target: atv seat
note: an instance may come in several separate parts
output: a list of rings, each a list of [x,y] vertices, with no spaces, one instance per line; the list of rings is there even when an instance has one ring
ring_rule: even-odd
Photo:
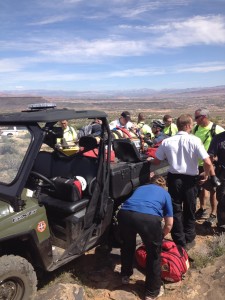
[[[92,180],[97,176],[98,166],[98,159],[91,157],[86,157],[82,155],[76,156],[61,156],[56,153],[52,153],[44,151],[39,152],[34,164],[32,171],[38,172],[48,178],[60,177],[69,178],[73,178],[76,176],[80,176],[84,177],[87,182],[88,188]],[[88,189],[87,187],[84,194],[90,195],[88,193]]]
[[[94,149],[98,147],[97,139],[93,136],[82,136],[79,141],[79,146],[85,149],[86,150],[90,150]]]
[[[136,163],[144,160],[148,157],[145,155],[141,155],[137,149],[134,143],[129,139],[116,139],[114,140],[113,141],[113,146],[115,153],[116,157],[120,160],[124,162]]]
[[[47,210],[53,211],[58,214],[63,215],[67,215],[72,214],[84,208],[89,202],[90,198],[85,197],[82,200],[82,192],[77,186],[74,182],[74,179],[70,179],[61,177],[57,177],[50,179],[54,184],[54,190],[50,190],[48,189],[44,190],[40,197],[40,203],[44,205]]]
[[[78,201],[72,202],[67,202],[53,197],[45,194],[42,194],[40,197],[40,203],[44,205],[47,211],[51,213],[51,215],[60,216],[65,217],[73,214],[85,208],[87,205],[90,199],[85,198]]]

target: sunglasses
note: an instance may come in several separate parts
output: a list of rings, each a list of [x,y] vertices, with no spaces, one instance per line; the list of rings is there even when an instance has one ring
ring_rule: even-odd
[[[200,118],[201,117],[205,117],[202,115],[198,115],[200,116],[196,116],[195,119],[196,120]]]

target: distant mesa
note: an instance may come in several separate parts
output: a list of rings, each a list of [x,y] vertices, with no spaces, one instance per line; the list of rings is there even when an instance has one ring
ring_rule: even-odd
[[[225,86],[219,86],[215,87],[196,88],[180,89],[166,89],[158,91],[146,88],[142,89],[126,90],[104,91],[55,91],[51,90],[15,91],[0,91],[0,99],[1,111],[25,110],[30,104],[37,103],[43,103],[52,102],[56,103],[58,108],[63,108],[65,107],[79,110],[86,109],[91,109],[104,110],[108,112],[112,112],[116,110],[121,111],[126,110],[128,106],[130,110],[161,110],[174,110],[172,109],[182,110],[189,107],[192,112],[196,106],[206,106],[215,108],[215,110],[219,109],[225,109]]]

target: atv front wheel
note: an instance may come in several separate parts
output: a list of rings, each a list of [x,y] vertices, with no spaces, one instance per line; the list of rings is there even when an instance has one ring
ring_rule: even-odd
[[[33,268],[31,264],[25,259],[19,256],[10,255],[8,256],[4,256],[0,257],[0,300],[30,300],[34,298],[36,292],[37,278]]]

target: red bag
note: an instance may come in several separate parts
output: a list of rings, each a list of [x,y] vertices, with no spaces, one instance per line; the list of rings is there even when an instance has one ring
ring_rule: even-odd
[[[98,156],[98,150],[97,148],[92,150],[87,151],[82,154],[83,156],[97,158]],[[111,150],[110,161],[111,162],[115,162],[115,154],[114,150]],[[107,149],[105,152],[106,158],[107,160]]]
[[[73,182],[73,183],[77,188],[79,192],[80,196],[81,199],[82,197],[82,187],[81,182],[77,179],[76,178]]]
[[[146,152],[146,154],[149,158],[150,157],[156,158],[156,155],[155,155],[158,148],[150,147],[149,147]]]
[[[180,281],[184,279],[184,275],[187,271],[189,268],[189,264],[188,255],[186,251],[183,247],[179,246],[176,245],[173,241],[165,240],[164,240],[162,244],[161,261],[161,276],[162,280],[170,282],[176,282]],[[135,255],[137,262],[140,267],[145,268],[146,266],[146,252],[145,247],[146,246],[142,245],[136,251]]]
[[[152,147],[148,147],[148,148],[145,154],[149,157],[157,158],[156,157],[156,155],[155,155],[158,148],[162,142],[163,141],[161,141],[157,143]]]

